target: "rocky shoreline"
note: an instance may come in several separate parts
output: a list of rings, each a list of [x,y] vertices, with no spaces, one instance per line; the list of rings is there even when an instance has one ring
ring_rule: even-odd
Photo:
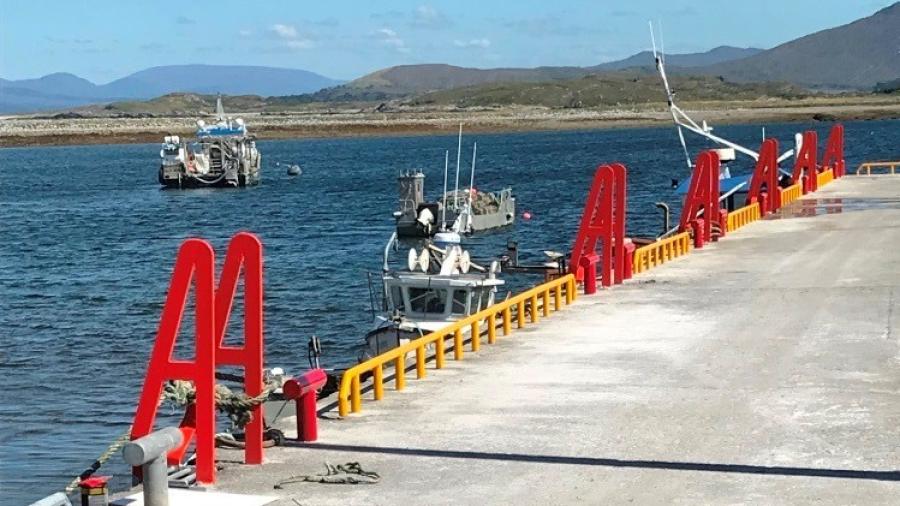
[[[282,114],[241,114],[254,134],[263,139],[452,134],[462,121],[470,132],[498,132],[614,128],[667,125],[672,121],[665,109],[555,109],[531,107],[505,107],[494,109],[478,109],[415,110],[383,112],[350,111],[340,112],[286,112]],[[193,117],[76,117],[71,115],[45,116],[11,116],[0,118],[0,147],[99,144],[148,143],[158,142],[167,134],[191,135],[195,129]],[[696,118],[718,124],[864,120],[900,118],[900,97],[891,99],[850,104],[811,103],[781,104],[739,103],[698,104],[694,107],[685,107]]]

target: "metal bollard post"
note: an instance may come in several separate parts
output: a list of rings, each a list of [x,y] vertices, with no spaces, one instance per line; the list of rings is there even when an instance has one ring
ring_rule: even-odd
[[[125,461],[132,466],[141,466],[143,475],[143,497],[145,506],[168,506],[168,489],[167,456],[168,451],[179,446],[182,441],[182,433],[178,428],[170,427],[155,432],[126,444],[123,448],[123,456]]]

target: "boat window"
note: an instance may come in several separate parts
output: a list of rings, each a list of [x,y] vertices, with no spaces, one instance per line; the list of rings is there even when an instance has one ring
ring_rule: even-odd
[[[468,315],[468,290],[454,290],[453,295],[451,313],[454,315]]]
[[[445,313],[447,291],[438,289],[410,287],[408,290],[409,300],[409,311],[417,313],[436,313],[441,314]]]
[[[390,299],[389,304],[389,309],[391,310],[395,309],[403,311],[404,307],[402,293],[400,286],[391,286],[389,289],[389,295]]]

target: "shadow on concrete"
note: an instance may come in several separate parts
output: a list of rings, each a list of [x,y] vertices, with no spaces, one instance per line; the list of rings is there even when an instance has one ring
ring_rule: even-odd
[[[629,460],[623,459],[520,454],[404,448],[311,443],[299,443],[295,441],[286,441],[285,446],[313,450],[367,453],[440,458],[490,460],[548,464],[612,467],[723,473],[850,479],[885,481],[900,481],[900,470],[884,471],[773,466],[645,460]]]

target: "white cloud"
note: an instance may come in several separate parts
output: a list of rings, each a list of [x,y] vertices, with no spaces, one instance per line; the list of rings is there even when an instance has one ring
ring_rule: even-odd
[[[242,29],[238,32],[240,36],[244,37],[248,37],[252,35],[253,35],[253,31],[249,29]]]
[[[281,40],[284,47],[292,50],[307,49],[315,47],[315,41],[308,37],[302,36],[295,26],[283,24],[275,24],[270,27],[270,31],[277,38]]]
[[[271,29],[277,36],[283,39],[294,39],[298,37],[298,33],[295,27],[290,25],[280,24],[274,24]]]
[[[404,40],[399,36],[397,32],[390,28],[386,27],[376,30],[375,35],[383,45],[390,47],[401,53],[406,53],[410,52],[410,48],[406,45]]]
[[[441,12],[434,7],[429,5],[420,5],[413,11],[412,18],[412,26],[416,27],[431,28],[436,28],[449,26],[451,24],[449,19]]]
[[[486,48],[490,47],[491,43],[490,39],[484,38],[473,38],[475,39],[463,40],[454,40],[454,46],[462,48],[471,48],[475,47],[480,48]]]

